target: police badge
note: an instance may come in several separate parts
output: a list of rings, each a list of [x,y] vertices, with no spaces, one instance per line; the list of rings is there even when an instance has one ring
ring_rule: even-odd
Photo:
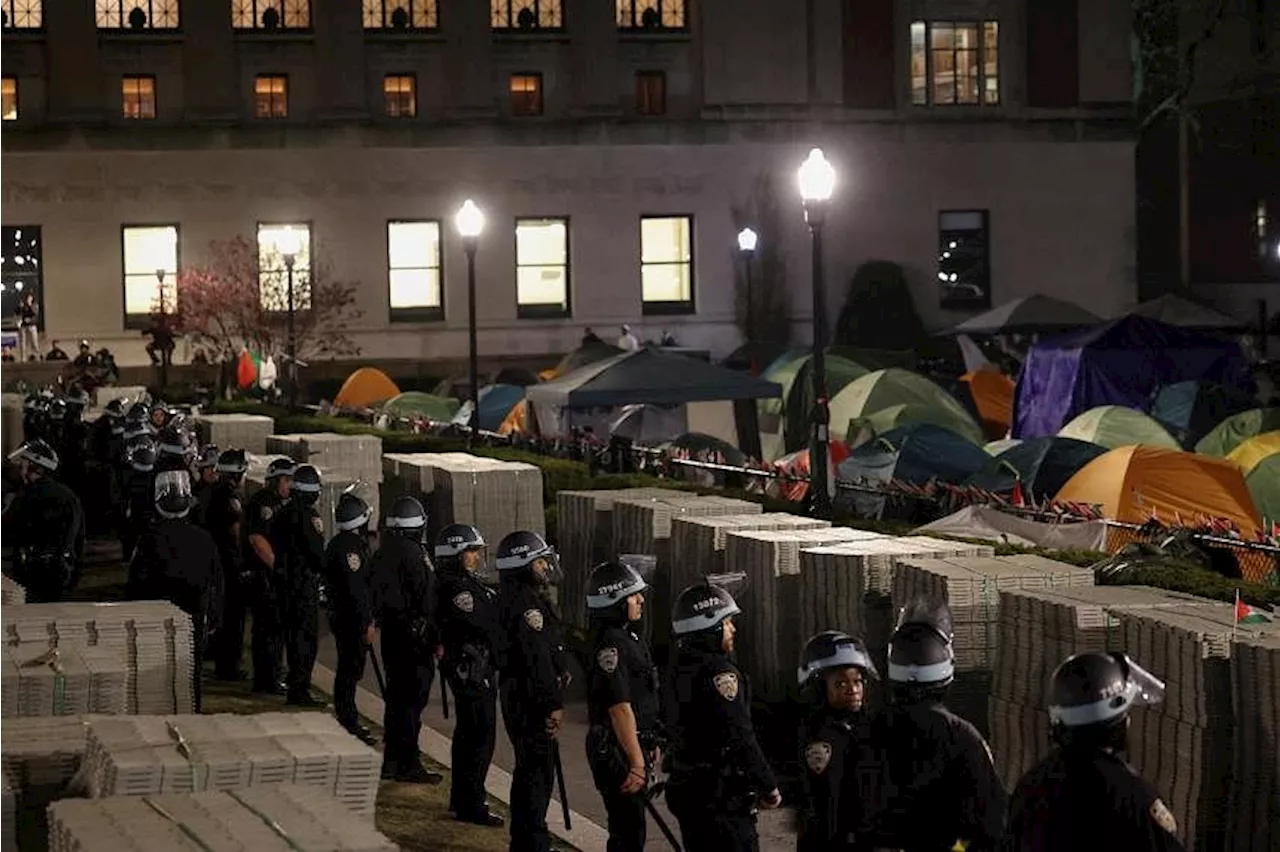
[[[271,508],[267,506],[262,506],[260,509],[260,516],[262,520],[266,521],[271,519],[273,513]]]
[[[352,572],[358,571],[361,567],[361,560],[359,554],[352,552],[347,554],[346,559],[348,567]]]
[[[821,741],[808,744],[804,751],[806,765],[813,774],[822,774],[828,765],[832,754],[831,744]]]
[[[474,599],[470,592],[462,591],[453,597],[452,602],[459,610],[465,613],[471,613],[474,608]]]
[[[735,701],[739,692],[739,683],[737,675],[732,672],[723,672],[714,676],[713,683],[716,690],[723,698],[729,701]]]
[[[543,616],[540,610],[536,609],[529,609],[524,614],[524,619],[530,628],[536,631],[541,631],[543,627]]]
[[[609,647],[600,650],[597,654],[597,663],[604,672],[611,674],[617,669],[619,654],[617,648],[613,647]]]

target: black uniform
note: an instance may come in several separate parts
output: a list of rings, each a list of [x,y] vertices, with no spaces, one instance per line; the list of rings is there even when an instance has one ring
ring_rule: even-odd
[[[1106,749],[1059,749],[1021,778],[1010,803],[1009,824],[1001,847],[1008,852],[1031,850],[1038,852],[1065,852],[1100,847],[1158,852],[1182,852],[1183,846],[1176,836],[1176,822],[1152,785],[1139,776],[1116,752]]]
[[[588,674],[588,718],[587,753],[595,784],[606,807],[609,831],[608,852],[639,852],[644,849],[646,837],[645,789],[633,794],[623,794],[620,789],[629,771],[628,760],[614,733],[608,708],[621,704],[630,704],[635,717],[639,743],[648,763],[659,743],[660,725],[657,672],[646,644],[628,626],[610,625],[599,630],[595,644],[593,661]]]
[[[245,583],[242,575],[244,563],[241,540],[241,528],[243,517],[243,498],[240,488],[230,480],[222,480],[211,487],[209,501],[202,518],[204,529],[213,537],[222,569],[221,626],[213,652],[216,674],[221,679],[234,680],[240,677],[240,660],[242,656],[247,597],[252,591]]]
[[[434,570],[422,544],[403,536],[391,533],[384,535],[380,546],[371,561],[369,580],[375,621],[380,625],[382,652],[386,674],[384,768],[392,773],[409,776],[420,767],[417,744],[421,726],[421,716],[430,696],[435,670],[434,653],[438,640],[434,618],[435,582]]]
[[[959,839],[967,841],[970,852],[994,849],[1002,836],[1007,796],[997,775],[986,742],[972,724],[947,710],[939,701],[923,701],[892,706],[872,722],[871,738],[875,751],[875,782],[873,829],[879,846],[912,850],[950,850]]]
[[[334,686],[334,705],[336,718],[345,728],[352,729],[359,725],[359,716],[356,705],[356,688],[364,674],[367,651],[365,635],[373,620],[368,581],[370,554],[366,536],[362,530],[339,531],[328,543],[325,556],[325,575],[331,609],[330,622],[337,651],[337,663]]]
[[[501,662],[501,687],[502,709],[507,731],[515,750],[515,765],[511,787],[510,816],[511,852],[546,852],[551,846],[545,818],[554,782],[553,738],[547,732],[547,721],[553,712],[563,710],[563,686],[567,678],[560,620],[529,578],[512,578],[503,580],[498,607],[504,645]]]
[[[253,688],[257,691],[274,691],[279,683],[283,645],[281,606],[281,596],[284,592],[279,553],[275,553],[277,561],[274,567],[268,566],[260,560],[248,539],[252,535],[259,535],[271,542],[271,525],[286,501],[277,494],[274,480],[253,494],[246,505],[243,524],[245,540],[243,546],[244,564],[251,576],[250,607],[253,617],[251,638],[253,665]]]
[[[750,683],[725,654],[684,647],[678,653],[672,686],[676,701],[667,803],[679,822],[685,845],[690,850],[724,850],[728,852],[755,852],[759,847],[755,816],[757,801],[777,788],[775,777],[756,739],[750,715]]]
[[[288,673],[286,679],[288,701],[296,703],[309,700],[311,675],[318,649],[319,584],[325,569],[325,542],[322,519],[314,504],[305,503],[295,496],[284,505],[271,525],[271,541],[277,560],[277,579],[282,583],[280,611]]]
[[[123,556],[127,560],[132,558],[133,551],[140,537],[150,529],[155,515],[154,496],[155,471],[142,471],[126,467],[124,486],[124,502],[126,515],[121,539]]]
[[[456,726],[451,749],[453,775],[449,808],[460,818],[477,818],[488,813],[484,784],[494,751],[497,715],[497,663],[495,649],[499,641],[498,598],[496,591],[482,583],[458,564],[451,570],[440,569],[437,614],[444,653],[441,671],[455,699]]]
[[[80,501],[72,491],[64,485],[44,475],[23,487],[17,494],[5,515],[4,544],[15,549],[18,558],[17,580],[25,587],[28,603],[58,602],[72,585],[83,550],[84,532],[84,516]]]
[[[217,629],[219,602],[216,598],[217,580],[222,571],[214,541],[207,532],[184,518],[162,518],[141,537],[130,565],[127,594],[133,600],[168,600],[191,616],[194,630],[195,673],[194,684],[195,710],[199,712],[201,704],[201,676],[204,644],[208,631]]]
[[[838,710],[824,706],[814,710],[804,724],[800,741],[801,762],[805,769],[804,782],[805,805],[800,812],[798,852],[834,852],[855,849],[858,841],[867,836],[867,814],[863,804],[863,790],[867,780],[862,777],[868,764],[869,738],[869,722],[863,712]]]

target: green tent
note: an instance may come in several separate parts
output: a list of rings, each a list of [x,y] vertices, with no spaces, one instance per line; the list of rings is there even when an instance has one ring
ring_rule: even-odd
[[[1280,453],[1274,453],[1257,464],[1246,476],[1246,484],[1261,516],[1271,522],[1280,521]]]
[[[992,457],[997,456],[1008,450],[1018,446],[1023,443],[1022,439],[1006,438],[988,442],[983,447]]]
[[[915,423],[927,423],[948,429],[980,446],[985,442],[981,428],[954,397],[925,377],[902,369],[891,368],[873,372],[856,379],[832,397],[830,405],[830,429],[833,436],[871,432],[877,435],[894,428]]]
[[[1111,405],[1095,407],[1079,415],[1063,427],[1058,433],[1058,437],[1071,438],[1094,443],[1109,449],[1115,449],[1123,446],[1140,445],[1176,449],[1182,448],[1163,426],[1142,411],[1122,406]]]
[[[1195,452],[1216,457],[1225,457],[1244,441],[1264,432],[1280,429],[1280,407],[1250,409],[1234,415],[1221,422],[1196,444]]]
[[[410,417],[423,417],[432,421],[450,422],[462,404],[457,399],[430,394],[419,391],[409,391],[400,394],[385,402],[381,407],[382,412],[391,416]]]
[[[810,352],[804,349],[791,349],[779,356],[761,372],[760,378],[780,385],[782,389],[782,396],[778,398],[766,398],[758,401],[762,428],[774,428],[778,433],[782,431],[781,423],[785,410],[787,398],[803,363],[808,359]]]
[[[788,453],[807,448],[810,440],[810,417],[815,399],[812,380],[812,356],[795,361],[798,366],[794,381],[785,394],[784,425],[785,445]],[[857,363],[839,355],[828,354],[825,360],[825,368],[828,399],[832,398],[852,382],[868,374],[868,370]]]

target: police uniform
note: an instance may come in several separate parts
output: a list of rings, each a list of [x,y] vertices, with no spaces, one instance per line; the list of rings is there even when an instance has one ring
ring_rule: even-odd
[[[271,479],[251,496],[245,506],[244,524],[245,541],[243,546],[244,564],[251,575],[250,610],[252,614],[251,649],[253,664],[253,690],[260,692],[280,692],[279,684],[283,641],[280,610],[283,587],[279,573],[281,565],[269,566],[260,559],[249,540],[250,536],[259,535],[271,543],[271,526],[286,500],[277,493],[275,480]]]
[[[552,715],[562,711],[567,672],[559,618],[540,591],[543,581],[535,575],[533,565],[539,559],[555,561],[555,553],[539,535],[523,531],[510,534],[500,543],[496,562],[502,581],[499,597],[499,618],[502,626],[501,697],[504,721],[516,755],[510,795],[510,852],[547,852],[551,845],[545,817],[555,781],[555,740],[547,728]]]
[[[14,498],[5,516],[5,545],[15,548],[18,559],[18,580],[25,587],[28,603],[59,602],[71,585],[83,545],[84,519],[80,501],[70,489],[45,474],[24,485]]]
[[[355,699],[357,686],[363,677],[368,652],[365,638],[369,627],[374,624],[368,584],[370,552],[366,533],[362,524],[359,528],[340,530],[327,544],[325,561],[326,567],[325,575],[331,610],[330,621],[337,652],[337,662],[334,685],[334,706],[337,719],[348,731],[368,733],[360,723]]]
[[[215,660],[215,674],[219,679],[236,680],[241,678],[240,663],[243,653],[245,618],[248,599],[251,589],[244,581],[243,571],[244,561],[241,542],[241,529],[244,513],[244,497],[236,480],[224,478],[210,488],[208,504],[203,514],[204,527],[211,535],[217,549],[222,570],[223,589],[220,632],[213,653]]]
[[[154,487],[155,475],[154,464],[155,454],[153,448],[150,455],[151,463],[142,468],[130,467],[125,471],[124,490],[124,500],[126,513],[124,530],[121,537],[124,560],[131,559],[134,548],[140,537],[150,528],[154,514]]]
[[[271,542],[277,561],[276,579],[281,583],[280,612],[287,669],[287,703],[294,705],[317,705],[310,695],[311,676],[318,650],[319,584],[325,568],[325,542],[323,522],[315,504],[321,489],[319,476],[314,467],[303,464],[295,473],[290,497],[271,524]]]

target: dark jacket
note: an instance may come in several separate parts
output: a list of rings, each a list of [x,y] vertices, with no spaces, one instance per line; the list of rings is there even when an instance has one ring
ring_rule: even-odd
[[[798,852],[832,852],[856,848],[855,844],[868,836],[868,813],[863,803],[870,752],[870,723],[865,713],[834,710],[824,705],[813,710],[803,724],[800,739],[800,761],[804,771],[803,780],[804,799],[799,814],[799,833]]]
[[[400,535],[386,534],[372,557],[369,572],[370,600],[374,619],[380,626],[384,642],[415,643],[421,656],[438,644],[434,619],[435,597],[435,576],[434,569],[422,545]]]
[[[470,688],[488,688],[496,684],[497,659],[496,648],[501,642],[497,592],[457,565],[448,570],[442,565],[437,577],[437,617],[444,654],[442,670],[454,690]]]
[[[547,718],[554,712],[563,709],[565,675],[567,671],[560,619],[532,582],[526,579],[507,578],[502,582],[499,607],[503,646],[500,653],[500,664],[504,693],[511,709],[519,713],[520,722],[535,730],[541,730]]]
[[[351,630],[363,634],[374,620],[369,588],[370,552],[366,536],[361,531],[340,531],[327,545],[325,557],[325,577],[337,629]]]
[[[197,629],[216,629],[222,603],[216,599],[217,581],[222,571],[212,536],[186,519],[170,519],[162,518],[140,538],[130,565],[127,594],[133,600],[168,600],[191,616]]]

